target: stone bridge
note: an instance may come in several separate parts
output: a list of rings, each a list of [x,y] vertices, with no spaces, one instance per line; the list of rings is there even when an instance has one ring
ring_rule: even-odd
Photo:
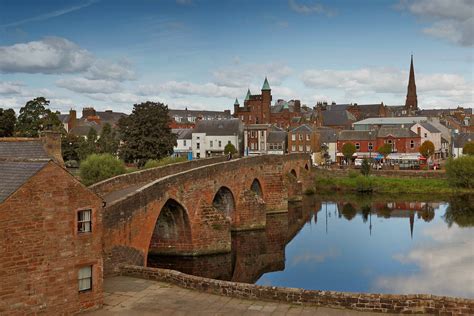
[[[286,212],[288,208],[288,200],[297,198],[309,180],[310,157],[301,153],[282,156],[270,155],[242,158],[224,162],[222,158],[214,159],[207,159],[146,170],[113,178],[89,187],[103,197],[107,204],[103,214],[104,258],[104,273],[109,276],[117,270],[119,264],[147,265],[148,254],[193,256],[231,252],[231,231],[253,230],[265,228],[267,214],[282,212]]]

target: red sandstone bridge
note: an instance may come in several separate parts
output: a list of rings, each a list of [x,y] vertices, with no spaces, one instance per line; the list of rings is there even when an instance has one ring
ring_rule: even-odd
[[[243,158],[227,161],[223,157],[186,162],[145,170],[115,177],[89,187],[95,192],[102,196],[107,203],[103,213],[104,241],[104,274],[112,274],[120,264],[146,265],[148,254],[189,255],[200,255],[231,252],[231,230],[248,230],[265,228],[267,213],[287,211],[288,199],[301,194],[308,177],[310,165],[309,156],[304,154],[292,154],[283,156],[269,155]]]

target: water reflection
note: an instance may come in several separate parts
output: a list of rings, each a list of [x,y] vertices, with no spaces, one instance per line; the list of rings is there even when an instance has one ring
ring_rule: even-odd
[[[469,297],[474,297],[474,216],[472,197],[461,196],[444,202],[405,198],[384,198],[365,196],[348,196],[325,198],[315,196],[304,198],[302,202],[290,203],[288,213],[268,214],[266,229],[232,233],[232,252],[227,254],[197,257],[150,257],[147,265],[175,269],[191,274],[232,281],[301,288],[358,292],[425,293]]]

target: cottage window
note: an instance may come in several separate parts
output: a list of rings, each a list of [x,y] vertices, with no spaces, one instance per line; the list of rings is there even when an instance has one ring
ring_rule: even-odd
[[[211,139],[210,144],[210,148],[213,148],[213,141]]]
[[[356,150],[359,151],[360,149],[360,143],[356,143],[355,146]]]
[[[92,288],[92,266],[87,266],[80,268],[78,272],[78,280],[79,292],[90,291]]]
[[[292,134],[292,141],[296,141],[296,134]]]
[[[78,232],[81,233],[87,233],[92,231],[92,221],[91,217],[92,213],[92,210],[88,209],[89,210],[82,210],[77,213],[78,215]]]

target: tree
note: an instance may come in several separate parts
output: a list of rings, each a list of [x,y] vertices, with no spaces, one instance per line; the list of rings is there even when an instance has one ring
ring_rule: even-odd
[[[80,160],[82,160],[86,159],[89,155],[98,153],[98,148],[97,144],[98,138],[97,131],[92,127],[90,127],[87,137],[87,139],[80,142],[80,146],[78,150],[78,155]]]
[[[120,155],[127,163],[136,163],[140,166],[144,165],[147,160],[153,159],[158,160],[171,154],[176,143],[176,135],[172,133],[169,125],[171,121],[168,112],[168,107],[162,103],[148,102],[139,104],[135,104],[131,115],[121,118],[118,124],[120,137],[123,143],[119,150]]]
[[[474,155],[474,142],[472,141],[467,143],[466,143],[463,148],[463,154],[466,155]]]
[[[20,109],[20,113],[18,117],[17,125],[16,129],[19,136],[28,137],[37,137],[42,130],[51,130],[64,132],[63,126],[57,115],[57,114],[46,108],[50,102],[43,97],[39,97],[32,100],[28,101],[25,106]]]
[[[98,152],[101,153],[109,153],[113,155],[116,155],[118,148],[119,143],[115,132],[109,123],[105,123],[102,129],[100,137],[97,142]]]
[[[423,143],[419,148],[419,151],[421,155],[427,159],[428,159],[434,154],[435,150],[434,144],[430,141],[428,140],[424,142]]]
[[[15,113],[13,109],[5,109],[0,108],[0,137],[9,137],[13,136],[16,122],[16,117]]]
[[[232,143],[229,143],[225,146],[224,151],[224,152],[226,155],[230,153],[232,155],[234,155],[237,151],[235,147]]]
[[[392,145],[388,143],[381,145],[377,150],[378,153],[381,154],[386,160],[386,158],[392,151]]]
[[[80,148],[83,146],[84,140],[82,137],[73,135],[74,134],[67,134],[66,136],[62,138],[61,146],[63,159],[65,162],[68,161],[73,161],[71,160],[79,161],[80,159]]]
[[[364,158],[361,165],[361,171],[362,175],[367,176],[369,175],[371,169],[369,161],[367,158]]]
[[[348,162],[350,162],[354,153],[356,152],[356,148],[354,144],[352,143],[345,143],[342,147],[342,152],[345,158]]]
[[[93,154],[80,163],[80,176],[82,181],[85,185],[89,185],[109,178],[127,172],[124,163],[120,160],[109,154]]]
[[[454,159],[450,158],[447,162],[445,167],[448,180],[451,185],[455,187],[461,187],[470,189],[474,188],[474,156],[471,155],[467,156],[468,155]]]

